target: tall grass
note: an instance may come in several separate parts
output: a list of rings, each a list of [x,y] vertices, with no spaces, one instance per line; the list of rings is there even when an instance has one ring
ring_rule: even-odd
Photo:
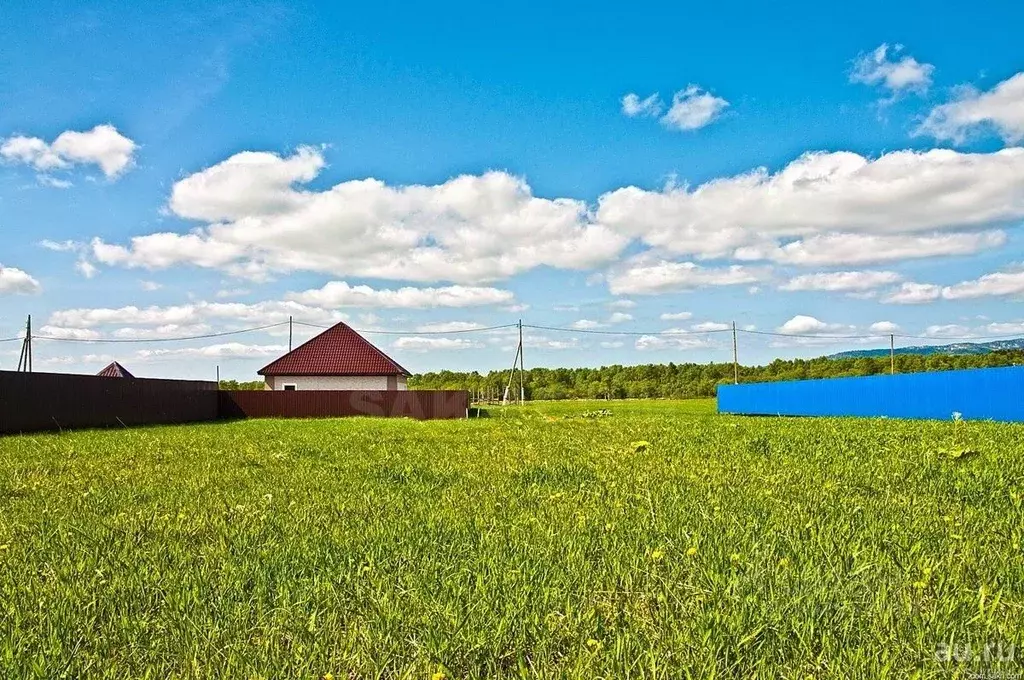
[[[809,678],[966,677],[977,672],[1022,671],[1024,426],[979,423],[727,418],[712,414],[708,403],[599,402],[491,411],[491,418],[442,422],[390,420],[266,421],[0,438],[0,677],[440,678],[485,677]],[[972,644],[972,658],[937,662],[937,646]],[[979,653],[988,642],[1003,643],[1005,660],[984,662]],[[611,417],[566,417],[603,408]],[[1008,644],[1018,644],[1016,660],[1005,659]]]

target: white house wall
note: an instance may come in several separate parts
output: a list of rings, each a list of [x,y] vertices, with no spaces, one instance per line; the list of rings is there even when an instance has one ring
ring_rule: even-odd
[[[273,376],[271,384],[271,379],[267,379],[268,389],[283,390],[286,384],[294,384],[297,391],[311,390],[388,390],[388,376]],[[407,382],[404,376],[400,376],[397,381],[397,390],[407,390]]]

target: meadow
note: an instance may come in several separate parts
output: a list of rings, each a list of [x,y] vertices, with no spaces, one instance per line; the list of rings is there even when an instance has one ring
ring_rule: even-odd
[[[1024,557],[1024,426],[990,423],[718,417],[711,401],[553,402],[491,411],[486,419],[426,422],[373,419],[310,421],[266,420],[0,438],[0,678],[270,678],[905,678],[1006,677],[1024,671]]]

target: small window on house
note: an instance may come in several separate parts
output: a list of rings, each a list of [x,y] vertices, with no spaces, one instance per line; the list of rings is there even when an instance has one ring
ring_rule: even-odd
[[[296,384],[284,384],[283,386],[283,390],[286,391],[296,391]]]

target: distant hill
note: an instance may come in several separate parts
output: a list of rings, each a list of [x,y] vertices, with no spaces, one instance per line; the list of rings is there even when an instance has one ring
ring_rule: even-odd
[[[936,354],[959,355],[969,355],[986,354],[997,351],[1006,350],[1024,350],[1024,338],[1016,338],[989,342],[971,343],[963,342],[944,345],[937,345],[902,347],[896,348],[894,354],[899,355],[932,355]],[[887,348],[879,349],[853,350],[830,355],[826,358],[835,359],[841,359],[888,356],[891,351]]]

